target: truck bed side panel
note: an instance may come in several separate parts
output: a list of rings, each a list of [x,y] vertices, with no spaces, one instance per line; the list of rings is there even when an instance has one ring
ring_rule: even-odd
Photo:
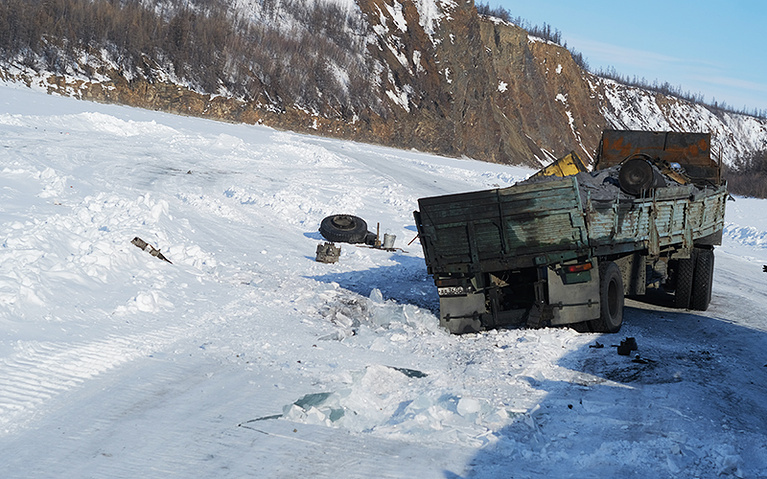
[[[689,248],[698,243],[719,244],[717,236],[723,230],[726,186],[699,192],[690,185],[657,189],[651,197],[630,200],[596,201],[587,200],[583,206],[576,177],[567,178],[513,186],[508,188],[419,199],[418,227],[430,272],[448,273],[491,272],[535,265],[540,257],[550,253],[555,257],[562,252],[575,251],[579,255],[620,255],[639,250],[655,256],[668,247]]]
[[[710,190],[696,198],[692,196],[692,190],[686,187],[660,189],[654,198],[642,199],[631,201],[593,202],[586,214],[591,247],[601,247],[602,252],[608,246],[614,247],[636,245],[648,250],[650,254],[656,254],[663,248],[677,245],[689,249],[696,241],[722,231],[724,219],[724,203],[726,199],[726,190],[724,186],[714,191]]]

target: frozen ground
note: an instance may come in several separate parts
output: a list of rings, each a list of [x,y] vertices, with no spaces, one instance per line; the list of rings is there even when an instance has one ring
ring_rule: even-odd
[[[423,478],[514,477],[767,477],[767,273],[767,202],[740,198],[728,204],[725,244],[717,250],[713,305],[705,314],[667,309],[661,296],[648,303],[629,301],[620,335],[579,334],[569,329],[507,330],[455,337],[437,328],[437,298],[415,237],[412,212],[421,196],[509,185],[530,173],[526,170],[268,130],[59,98],[24,89],[0,86],[0,461],[3,478],[230,477],[418,477]],[[394,253],[343,244],[340,263],[330,265],[314,262],[320,219],[341,211],[358,215],[398,238]],[[611,346],[627,336],[636,337],[643,363],[618,355]],[[137,236],[159,248],[172,264],[158,260],[130,243]]]

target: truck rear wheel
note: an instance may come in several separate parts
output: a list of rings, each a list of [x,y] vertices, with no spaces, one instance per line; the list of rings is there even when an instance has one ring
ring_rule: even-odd
[[[692,250],[690,258],[677,260],[675,279],[675,288],[674,307],[681,309],[686,309],[690,308],[696,260],[696,252]]]
[[[694,272],[692,283],[692,291],[690,303],[690,309],[701,311],[707,310],[711,300],[714,264],[714,252],[710,249],[696,248],[696,256]]]
[[[591,329],[595,332],[614,333],[618,332],[622,325],[622,321],[624,302],[624,291],[620,269],[614,262],[608,261],[599,264],[600,286],[600,318],[590,322]]]

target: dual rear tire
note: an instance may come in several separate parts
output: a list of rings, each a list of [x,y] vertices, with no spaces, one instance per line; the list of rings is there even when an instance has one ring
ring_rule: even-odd
[[[694,248],[689,258],[677,260],[676,285],[674,304],[676,308],[703,311],[707,310],[711,300],[713,279],[714,261],[714,254],[713,249],[703,248]]]

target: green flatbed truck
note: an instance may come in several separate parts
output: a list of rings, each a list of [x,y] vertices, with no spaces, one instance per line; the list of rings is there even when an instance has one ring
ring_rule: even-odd
[[[707,310],[711,297],[715,245],[721,244],[727,189],[721,178],[721,164],[711,158],[710,134],[605,130],[597,152],[594,170],[565,177],[535,178],[512,187],[418,199],[419,209],[414,215],[429,274],[433,276],[440,300],[440,324],[453,333],[473,332],[506,325],[523,324],[533,327],[569,324],[582,331],[617,333],[622,324],[624,295],[644,295],[648,288],[659,287],[673,294],[675,307],[699,310]]]

